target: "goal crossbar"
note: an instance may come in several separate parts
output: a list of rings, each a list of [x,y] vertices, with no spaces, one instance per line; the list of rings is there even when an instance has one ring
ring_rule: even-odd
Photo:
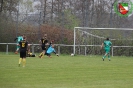
[[[95,29],[100,30],[111,30],[109,29],[114,30],[133,30],[132,28],[96,28],[84,27],[74,27],[74,31],[76,29],[81,29],[79,28],[84,29],[94,29],[97,30]]]
[[[127,31],[133,31],[133,29],[131,28],[98,28],[84,27],[74,27],[74,36],[73,49],[73,51],[74,55],[76,51],[75,48],[77,46],[76,41],[76,30],[78,30],[87,34],[94,37],[99,38],[105,39],[105,37],[101,36],[103,37],[93,34],[92,34],[86,31],[81,30],[81,29],[90,30],[115,30],[122,31],[120,30]],[[133,40],[133,39],[124,39],[127,40]],[[123,39],[116,39],[119,40],[125,40]],[[109,39],[112,40],[117,40],[115,39]],[[124,47],[125,47],[125,46],[124,45]]]

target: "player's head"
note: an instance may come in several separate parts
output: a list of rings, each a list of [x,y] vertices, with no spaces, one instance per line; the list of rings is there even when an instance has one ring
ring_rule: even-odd
[[[22,35],[23,39],[25,36],[26,35]]]
[[[108,36],[106,39],[107,40],[109,40]]]
[[[47,39],[47,34],[44,34],[44,37],[42,38]]]
[[[44,34],[44,36],[47,36],[47,34]]]
[[[51,43],[55,42],[53,41],[55,40],[51,40]]]
[[[21,36],[21,34],[19,33],[16,35]]]
[[[26,40],[26,37],[24,35],[23,40]]]

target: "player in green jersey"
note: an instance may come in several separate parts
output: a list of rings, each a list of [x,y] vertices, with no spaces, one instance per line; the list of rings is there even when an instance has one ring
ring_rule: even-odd
[[[108,59],[110,62],[110,49],[112,44],[110,40],[109,39],[108,37],[102,44],[101,47],[102,49],[104,46],[105,54],[102,58],[104,62],[105,57],[108,55]]]
[[[13,40],[16,41],[17,45],[16,49],[15,54],[18,54],[18,51],[20,47],[19,44],[19,42],[23,40],[24,35],[20,36],[19,36]]]

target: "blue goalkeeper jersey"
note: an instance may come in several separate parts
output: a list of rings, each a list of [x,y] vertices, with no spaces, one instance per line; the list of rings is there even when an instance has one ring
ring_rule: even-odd
[[[48,54],[52,54],[50,53],[56,52],[54,48],[51,46],[50,46],[47,51]]]

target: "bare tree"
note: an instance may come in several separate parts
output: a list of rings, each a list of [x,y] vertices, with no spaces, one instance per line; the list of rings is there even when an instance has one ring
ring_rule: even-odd
[[[0,5],[0,12],[2,12],[3,8],[3,0],[1,0]]]

